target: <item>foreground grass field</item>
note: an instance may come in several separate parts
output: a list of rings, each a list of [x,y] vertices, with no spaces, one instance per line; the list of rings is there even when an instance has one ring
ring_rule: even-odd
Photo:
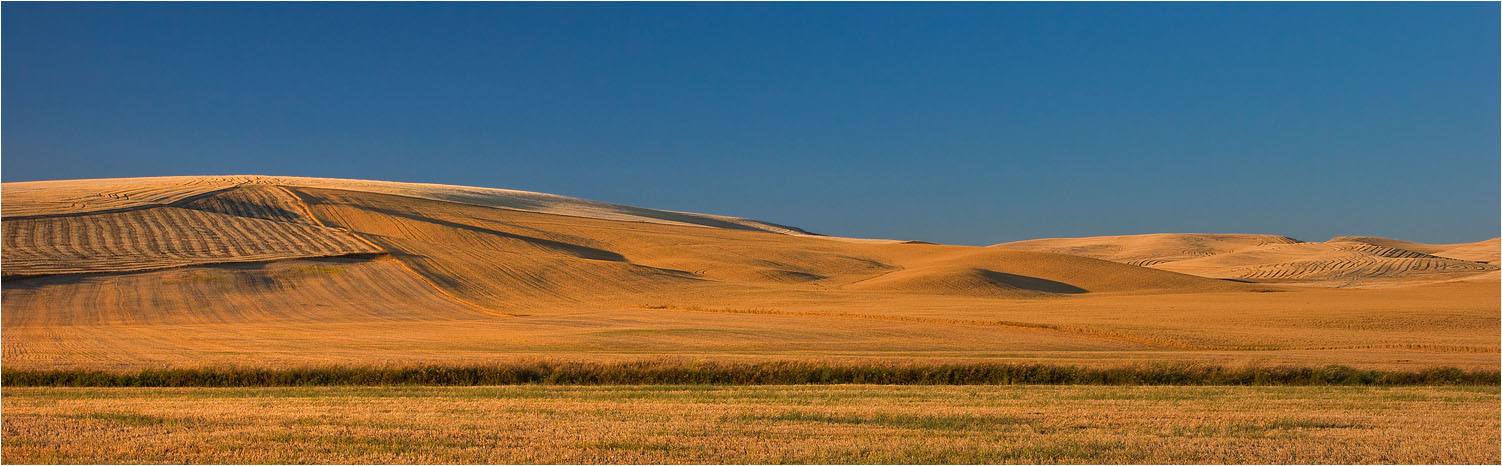
[[[1122,387],[1050,386],[524,386],[496,387],[122,388],[6,388],[3,394],[4,463],[306,463],[998,463],[1498,463],[1499,387]]]

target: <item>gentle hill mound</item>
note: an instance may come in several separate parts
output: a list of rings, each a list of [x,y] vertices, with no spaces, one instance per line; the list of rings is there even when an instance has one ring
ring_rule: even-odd
[[[849,285],[850,289],[967,295],[972,296],[1034,296],[1046,294],[1074,294],[1090,292],[1119,292],[1159,290],[1198,291],[1218,291],[1242,289],[1234,283],[1120,264],[1101,260],[1060,254],[980,248],[956,248],[949,246],[910,246],[911,253],[890,260],[903,265],[903,269]]]
[[[263,365],[483,363],[521,358],[790,357],[926,358],[1057,357],[1119,361],[1161,357],[1240,361],[1254,350],[1349,351],[1328,356],[1290,353],[1275,361],[1297,363],[1359,356],[1369,363],[1419,357],[1370,353],[1361,348],[1414,348],[1439,354],[1424,361],[1494,365],[1496,266],[1361,241],[1304,243],[1269,235],[1142,235],[1049,244],[1123,261],[1162,260],[1152,268],[1053,252],[815,236],[790,227],[722,216],[663,211],[517,191],[350,180],[273,177],[178,177],[3,184],[4,358],[17,367],[168,367],[178,365]],[[1433,286],[1354,291],[1244,284],[1222,278],[1342,285],[1364,276],[1420,276]]]
[[[1166,233],[1152,234],[1071,238],[1050,238],[1004,243],[992,246],[997,248],[1076,255],[1135,265],[1145,266],[1214,255],[1270,244],[1291,244],[1299,241],[1282,236],[1250,234],[1203,234]]]
[[[1338,237],[1323,243],[1308,243],[1281,236],[1226,234],[1149,234],[1139,235],[1041,239],[998,244],[994,248],[1060,253],[1088,257],[1212,278],[1259,281],[1283,281],[1347,286],[1389,279],[1451,279],[1496,269],[1497,239],[1473,243],[1435,245],[1372,237]]]
[[[1469,261],[1497,264],[1502,253],[1502,238],[1495,238],[1487,240],[1469,243],[1441,244],[1430,244],[1405,241],[1387,238],[1364,236],[1343,236],[1330,239],[1328,243],[1361,243],[1380,247],[1412,251],[1439,257]]]
[[[1477,262],[1484,262],[1496,265],[1502,264],[1502,238],[1494,238],[1489,240],[1471,243],[1450,244],[1437,251],[1430,253],[1437,256]]]
[[[1063,255],[941,245],[847,243],[806,236],[578,218],[340,190],[291,188],[306,200],[314,213],[326,223],[355,231],[406,261],[437,283],[463,283],[453,291],[468,299],[497,306],[516,306],[519,299],[575,300],[603,294],[725,286],[790,286],[796,289],[842,289],[973,296],[1032,295],[1041,292],[1201,289],[1207,286],[1226,286],[1223,282]],[[1040,286],[1045,281],[1059,282],[1061,286]]]
[[[133,209],[188,203],[197,198],[236,188],[270,186],[321,188],[385,194],[449,202],[589,218],[703,226],[800,234],[809,234],[797,228],[740,218],[649,209],[534,192],[436,184],[298,177],[242,175],[238,176],[193,176],[75,180],[6,183],[1,193],[4,218],[61,215]]]
[[[1155,265],[1156,268],[1209,277],[1277,281],[1334,281],[1348,286],[1382,279],[1449,278],[1495,270],[1497,266],[1434,256],[1404,249],[1393,248],[1352,241],[1335,241],[1324,243],[1304,243],[1284,245],[1270,245],[1195,259]]]
[[[1225,288],[1227,283],[1065,255],[885,241],[833,241],[788,227],[730,217],[661,211],[522,191],[437,185],[289,177],[169,177],[132,181],[118,179],[6,184],[6,212],[30,213],[4,219],[4,273],[11,278],[59,274],[139,272],[168,268],[323,257],[391,257],[446,295],[491,309],[521,309],[540,302],[563,303],[652,292],[698,295],[715,289],[878,290],[889,292],[967,296],[1026,296],[1138,290],[1196,290]]]
[[[765,231],[778,233],[809,234],[798,228],[754,220],[732,217],[651,209],[542,193],[512,190],[435,184],[297,177],[258,177],[257,182],[294,187],[336,189],[402,196],[457,203],[595,219],[703,226],[718,228]]]

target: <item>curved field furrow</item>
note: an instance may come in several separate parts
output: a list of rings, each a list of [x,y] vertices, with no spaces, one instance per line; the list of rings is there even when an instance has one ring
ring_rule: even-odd
[[[243,217],[302,224],[314,226],[322,226],[309,216],[299,200],[284,188],[266,185],[247,185],[186,203],[182,207]]]
[[[1268,280],[1320,280],[1354,278],[1391,277],[1400,277],[1430,274],[1482,272],[1496,269],[1496,267],[1484,264],[1433,257],[1405,257],[1399,258],[1375,256],[1365,258],[1301,261],[1248,267],[1241,270],[1238,278]]]
[[[1365,243],[1353,242],[1340,242],[1338,243],[1333,243],[1338,249],[1359,252],[1376,256],[1391,258],[1438,258],[1438,257],[1420,252],[1396,248],[1379,246]]]
[[[543,232],[497,219],[532,215],[494,208],[425,201],[426,209],[413,209],[409,199],[384,195],[363,195],[338,191],[299,188],[295,191],[310,200],[311,209],[326,224],[350,228],[394,255],[417,273],[464,300],[497,309],[529,301],[542,300],[572,301],[578,297],[604,292],[631,293],[695,281],[691,274],[632,264],[619,254],[602,248],[590,240],[555,232]]]
[[[3,225],[4,249],[3,266],[6,277],[77,273],[136,271],[205,263],[244,262],[382,252],[372,246],[336,229],[305,224],[256,219],[190,209],[160,207],[132,211],[82,216],[6,220]]]

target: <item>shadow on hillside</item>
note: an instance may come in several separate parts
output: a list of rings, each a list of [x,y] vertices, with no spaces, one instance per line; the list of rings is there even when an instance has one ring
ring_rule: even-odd
[[[1070,284],[1051,280],[988,270],[980,270],[981,274],[987,280],[997,284],[1027,290],[1065,294],[1079,294],[1088,291]]]
[[[587,259],[620,262],[628,262],[624,256],[611,251],[570,243],[523,235],[472,225],[367,205],[349,204],[349,206],[368,211],[409,220],[434,224],[446,227],[523,241],[545,249],[576,257]]]

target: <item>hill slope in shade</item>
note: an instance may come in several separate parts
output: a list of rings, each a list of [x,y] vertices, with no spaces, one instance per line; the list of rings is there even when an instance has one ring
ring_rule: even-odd
[[[544,357],[601,360],[677,357],[724,359],[850,358],[1057,361],[1102,365],[1147,361],[1246,362],[1306,364],[1483,366],[1496,363],[1497,283],[1494,266],[1354,240],[1308,244],[1270,235],[1153,235],[974,247],[821,237],[776,224],[719,216],[661,211],[519,191],[367,181],[276,177],[176,177],[4,184],[4,359],[16,367],[120,368],[148,366],[467,363]],[[1266,270],[1287,271],[1270,279],[1325,283],[1355,267],[1287,267],[1312,258],[1338,264],[1376,258],[1409,266],[1362,263],[1365,276],[1402,281],[1406,273],[1447,279],[1391,289],[1344,290],[1222,281]],[[1022,250],[1029,247],[1067,250],[1096,257]],[[1448,245],[1435,251],[1466,250],[1480,254],[1478,246]]]
[[[994,273],[1065,283],[1082,290],[1108,292],[1155,290],[1192,291],[1223,289],[1231,285],[1218,281],[1062,255],[1001,251],[955,246],[911,244],[852,244],[819,238],[734,229],[702,228],[673,225],[641,225],[597,219],[573,218],[344,190],[294,188],[326,223],[354,231],[412,264],[414,269],[439,283],[464,283],[455,287],[456,294],[498,305],[516,300],[581,299],[608,291],[621,292],[737,286],[774,286],[795,289],[870,289],[870,282],[886,283],[885,291],[922,294],[1013,295],[1048,291],[1001,281],[975,280],[942,272],[904,286],[905,277],[935,269],[984,269]]]

